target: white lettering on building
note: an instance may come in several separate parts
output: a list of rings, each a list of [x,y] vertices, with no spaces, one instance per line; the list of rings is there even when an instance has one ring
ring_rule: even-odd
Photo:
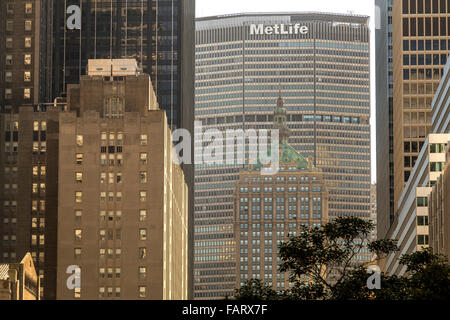
[[[274,34],[279,35],[290,35],[294,34],[299,35],[299,34],[303,35],[308,34],[309,30],[308,26],[302,25],[298,23],[296,24],[278,24],[274,25],[254,24],[250,24],[250,35],[270,35]]]
[[[70,30],[76,29],[79,30],[81,29],[81,10],[79,6],[75,5],[72,5],[67,8],[67,14],[69,15],[67,19],[66,24],[67,28]]]

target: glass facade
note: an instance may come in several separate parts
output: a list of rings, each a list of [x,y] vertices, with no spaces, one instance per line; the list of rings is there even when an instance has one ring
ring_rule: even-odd
[[[323,170],[329,193],[329,217],[352,215],[370,219],[370,70],[368,17],[358,16],[315,14],[288,15],[245,15],[197,19],[196,44],[196,92],[195,115],[197,121],[201,121],[203,129],[271,129],[274,109],[280,89],[287,109],[287,122],[291,133],[290,144],[305,157],[312,156],[317,167]],[[234,251],[232,225],[233,209],[232,196],[240,166],[216,166],[195,164],[195,258],[194,275],[195,297],[201,299],[220,298],[234,293],[235,283],[216,276],[228,274],[234,269],[239,253]],[[297,24],[308,27],[309,32],[305,34],[251,34],[250,25]]]
[[[50,101],[64,92],[66,85],[79,83],[80,76],[86,74],[87,63],[88,59],[112,59],[123,58],[136,59],[144,73],[150,74],[158,97],[160,108],[166,110],[172,128],[187,126],[183,123],[181,107],[183,102],[181,81],[184,63],[193,63],[189,61],[183,61],[183,48],[193,50],[194,41],[193,37],[181,39],[188,34],[183,29],[193,28],[194,14],[194,1],[170,0],[166,1],[156,0],[67,0],[54,2],[55,17],[54,21],[53,36],[55,40],[53,73],[52,78],[53,88]],[[66,28],[66,21],[71,17],[64,9],[76,4],[81,10],[81,29],[72,29]],[[182,46],[191,41],[191,48]],[[184,90],[183,94],[189,94],[193,100],[191,92]],[[187,59],[193,53],[187,52]],[[193,77],[193,71],[189,76]]]

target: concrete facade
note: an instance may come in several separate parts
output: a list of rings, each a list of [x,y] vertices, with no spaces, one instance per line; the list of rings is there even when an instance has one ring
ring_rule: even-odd
[[[445,160],[445,149],[447,144],[450,139],[450,133],[446,134],[430,134],[427,138],[412,172],[412,176],[407,183],[400,199],[393,225],[392,225],[386,237],[398,241],[399,251],[388,256],[384,267],[386,272],[389,274],[404,275],[406,267],[399,264],[399,260],[402,255],[411,253],[422,248],[426,248],[430,246],[429,235],[429,213],[428,209],[430,192],[441,174]]]
[[[432,131],[432,102],[434,95],[438,88],[450,50],[450,5],[449,1],[425,0],[403,0],[393,2],[392,13],[393,47],[393,75],[394,93],[393,97],[394,133],[394,206],[398,206],[405,186],[412,174],[413,169],[427,137]]]
[[[434,253],[446,255],[450,261],[450,140],[447,145],[446,158],[446,162],[441,175],[437,180],[435,185],[433,187],[429,197],[430,201],[429,208],[429,237],[430,245],[433,249]]]
[[[79,86],[69,86],[67,112],[60,113],[59,206],[58,243],[58,299],[121,299],[182,300],[188,298],[188,190],[181,167],[173,162],[171,131],[164,111],[158,110],[149,75],[136,75],[132,76],[113,74],[113,77],[83,76]],[[81,289],[69,290],[66,286],[66,268],[74,264],[81,268]]]

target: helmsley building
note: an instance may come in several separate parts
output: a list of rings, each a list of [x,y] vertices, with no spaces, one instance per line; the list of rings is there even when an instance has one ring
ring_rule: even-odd
[[[330,218],[348,215],[370,219],[370,56],[368,16],[315,13],[285,13],[281,14],[242,14],[199,18],[196,23],[196,90],[195,119],[202,122],[203,129],[271,129],[274,105],[281,89],[287,113],[287,121],[291,134],[290,142],[293,148],[305,157],[312,157],[314,167],[321,169],[328,188],[328,210]],[[235,185],[239,178],[240,165],[212,166],[199,163],[195,167],[195,249],[194,281],[195,299],[210,299],[233,295],[235,287],[235,265],[240,253],[235,251],[233,236],[233,205],[232,196]]]

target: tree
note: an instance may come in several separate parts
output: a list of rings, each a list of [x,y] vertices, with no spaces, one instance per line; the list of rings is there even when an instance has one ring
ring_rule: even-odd
[[[396,243],[392,240],[369,241],[369,236],[374,227],[372,223],[355,217],[342,217],[335,220],[319,228],[302,228],[300,235],[295,237],[290,237],[288,241],[280,245],[279,255],[282,261],[279,267],[279,272],[289,272],[289,280],[294,285],[291,289],[276,293],[259,280],[249,280],[241,289],[237,290],[237,299],[265,300],[280,299],[303,300],[370,300],[446,299],[450,298],[450,266],[445,256],[433,254],[430,248],[400,257],[399,263],[407,267],[407,273],[402,277],[380,274],[381,282],[381,288],[377,290],[370,290],[367,285],[369,275],[366,270],[366,266],[356,263],[354,258],[366,248],[378,259],[382,259],[387,255],[398,250]]]
[[[409,289],[409,298],[416,300],[445,300],[450,298],[450,266],[446,257],[442,255],[434,255],[431,248],[428,248],[423,250],[415,252],[409,255],[402,256],[399,262],[407,267],[406,275]]]
[[[235,298],[238,300],[277,300],[279,297],[278,293],[270,288],[270,287],[263,284],[263,282],[258,279],[251,279],[244,284],[241,288],[236,290]]]
[[[374,227],[372,223],[356,217],[340,217],[320,228],[313,228],[303,227],[299,236],[290,238],[287,242],[281,244],[279,252],[282,262],[279,268],[280,272],[290,272],[290,281],[295,284],[291,294],[299,298],[310,299],[332,299],[342,294],[343,288],[349,285],[348,279],[361,273],[361,268],[355,260],[356,256],[362,253],[366,247],[371,253],[376,254],[380,257],[396,250],[397,246],[394,241],[386,240],[370,242],[370,234]]]

